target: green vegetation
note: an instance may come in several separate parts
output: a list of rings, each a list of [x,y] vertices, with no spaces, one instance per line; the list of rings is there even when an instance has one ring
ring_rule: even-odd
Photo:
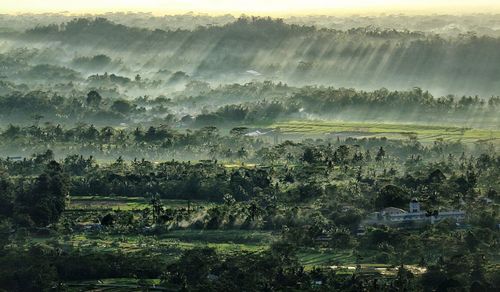
[[[498,263],[497,201],[500,185],[496,179],[500,170],[494,144],[480,146],[438,140],[433,143],[420,143],[418,137],[400,139],[348,137],[343,140],[331,137],[326,139],[306,140],[300,143],[289,141],[273,146],[264,146],[254,153],[241,157],[242,165],[219,161],[182,162],[176,161],[153,163],[146,160],[118,160],[101,164],[91,157],[69,156],[56,163],[50,150],[22,160],[0,159],[3,210],[2,229],[7,236],[3,243],[4,265],[11,266],[17,260],[38,254],[41,266],[56,253],[63,252],[51,274],[42,275],[46,281],[70,287],[87,286],[139,285],[139,279],[146,279],[165,287],[179,287],[186,278],[186,286],[220,284],[218,278],[232,271],[228,266],[236,265],[239,269],[279,259],[292,273],[286,277],[330,279],[332,287],[346,285],[347,277],[355,276],[381,279],[387,285],[393,285],[401,273],[409,273],[411,286],[434,287],[442,284],[426,281],[440,271],[448,271],[447,279],[455,281],[450,287],[469,285],[473,275],[481,267],[481,285],[496,286],[495,270]],[[405,208],[415,198],[425,211],[423,221],[397,223],[379,219],[373,223],[373,213],[389,207]],[[90,254],[95,263],[103,261],[123,266],[120,273],[101,263],[99,276],[92,270],[75,275],[61,268]],[[200,264],[200,258],[204,258],[206,283],[189,276],[195,263]],[[438,219],[452,209],[465,211],[465,218]],[[30,289],[9,276],[4,277],[7,287]],[[458,256],[464,265],[460,273],[451,269]],[[63,211],[57,208],[61,194],[66,201]],[[52,199],[47,201],[32,195],[36,192]],[[105,284],[88,281],[93,279],[107,279]],[[92,195],[64,197],[66,193]],[[262,273],[259,268],[245,273]],[[247,163],[258,158],[259,164]],[[360,278],[359,286],[368,284]],[[153,257],[154,264],[146,267]]]
[[[450,142],[475,143],[481,143],[490,142],[498,145],[500,138],[500,131],[496,129],[486,129],[464,128],[448,126],[438,126],[418,124],[399,124],[367,122],[305,121],[291,121],[287,122],[280,122],[272,124],[271,128],[278,129],[285,134],[316,135],[330,134],[339,136],[343,138],[348,137],[366,138],[375,137],[377,138],[386,137],[390,139],[407,139],[412,136],[419,141],[425,143],[430,143],[439,140]]]
[[[189,15],[172,18],[130,14],[71,19],[62,15],[49,14],[35,17],[40,23],[22,16],[0,16],[0,291],[394,291],[496,291],[500,289],[500,119],[500,69],[500,40],[493,16],[444,17],[432,16],[363,18],[331,19],[320,17],[280,19],[224,16],[217,18]],[[343,27],[349,23],[389,23],[389,27]],[[455,32],[465,28],[477,29],[476,33],[462,34]],[[423,31],[404,30],[401,21]]]
[[[148,208],[150,203],[149,200],[143,197],[120,197],[112,196],[114,197],[98,196],[73,196],[67,206],[67,210],[89,210],[89,211],[97,209],[116,210],[142,210]],[[182,208],[187,208],[188,202],[184,200],[169,200],[164,202],[164,205],[169,208],[173,208],[177,209]],[[189,204],[195,208],[209,204],[205,202],[191,201]]]

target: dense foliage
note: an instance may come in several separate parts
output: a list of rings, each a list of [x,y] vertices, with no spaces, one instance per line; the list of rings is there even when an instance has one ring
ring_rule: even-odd
[[[500,41],[495,16],[385,16],[378,18],[293,17],[286,19],[221,16],[193,16],[159,17],[143,14],[109,14],[104,17],[80,18],[52,15],[0,16],[0,291],[135,290],[199,291],[499,291],[500,218],[499,81]],[[477,32],[463,34],[470,27]]]

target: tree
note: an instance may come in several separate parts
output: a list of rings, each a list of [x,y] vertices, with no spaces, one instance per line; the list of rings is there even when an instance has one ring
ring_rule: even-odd
[[[100,94],[97,91],[93,90],[87,94],[87,97],[86,101],[89,106],[97,108],[99,107],[102,100],[102,98]]]
[[[398,270],[398,271],[394,284],[397,288],[398,290],[396,291],[414,291],[415,288],[413,284],[414,274],[413,276],[412,272],[407,269],[402,265],[401,265]]]
[[[230,130],[230,135],[237,137],[240,137],[244,135],[248,132],[249,129],[246,127],[236,127]]]
[[[314,150],[310,147],[306,147],[308,148],[305,148],[302,158],[303,161],[312,164],[310,163],[314,163],[316,159]]]
[[[128,113],[132,110],[133,106],[128,101],[119,99],[121,100],[116,100],[111,107],[112,110],[119,113],[123,114],[127,114]]]
[[[239,159],[243,159],[247,157],[248,155],[248,151],[243,147],[241,147],[240,150],[237,151],[237,154]]]
[[[336,152],[338,156],[338,160],[342,163],[344,163],[346,162],[350,152],[349,147],[345,145],[342,145],[337,148]]]
[[[14,190],[14,186],[8,176],[0,173],[0,219],[3,217],[11,217],[14,204],[15,194]]]
[[[46,259],[52,256],[50,251],[41,245],[32,245],[27,252],[22,253],[18,253],[13,256],[5,256],[0,263],[0,270],[10,272],[4,272],[0,273],[0,289],[7,291],[49,291],[54,289],[58,279],[55,264]]]
[[[8,245],[10,242],[11,233],[13,232],[13,227],[10,220],[0,220],[0,257],[3,256],[3,251],[4,247]]]
[[[20,214],[25,214],[29,216],[37,226],[45,226],[52,223],[57,222],[65,208],[66,199],[69,193],[69,183],[68,178],[62,169],[60,164],[52,160],[47,166],[45,171],[40,175],[29,189],[23,192],[17,197],[15,205],[15,211]]]
[[[112,226],[114,224],[115,218],[112,214],[109,213],[103,217],[100,221],[103,226]]]
[[[21,136],[21,129],[19,126],[15,126],[11,124],[9,124],[9,125],[2,135],[6,138],[13,140],[19,136],[20,134]]]
[[[168,269],[169,273],[166,282],[188,286],[195,287],[206,282],[211,269],[212,269],[219,260],[217,255],[214,249],[206,247],[207,248],[196,248],[185,251],[179,260],[174,264],[169,266]]]
[[[153,221],[155,224],[158,223],[162,213],[163,207],[160,197],[158,195],[154,195],[151,200],[150,203],[152,208],[153,214]]]
[[[437,291],[438,288],[443,285],[443,284],[447,279],[447,275],[437,266],[430,266],[427,270],[422,276],[420,281],[422,286],[424,289],[424,291]],[[441,291],[447,291],[445,290],[438,290]]]
[[[34,159],[34,162],[37,164],[44,164],[48,163],[54,159],[54,154],[52,150],[48,149],[43,153],[35,154],[33,155]]]
[[[376,157],[376,161],[380,161],[384,158],[386,154],[384,149],[382,148],[384,147],[380,147],[377,153]]]
[[[481,241],[477,238],[473,232],[469,230],[464,237],[465,243],[470,252],[474,252],[481,243]]]
[[[399,187],[394,185],[387,185],[380,189],[375,199],[375,206],[379,208],[392,207],[398,207],[402,208],[406,205],[410,198],[408,193]]]

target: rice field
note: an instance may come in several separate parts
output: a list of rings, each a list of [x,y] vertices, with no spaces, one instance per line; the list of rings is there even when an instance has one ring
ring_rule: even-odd
[[[143,197],[122,197],[118,196],[114,197],[96,196],[72,196],[66,209],[69,210],[141,210],[150,207],[150,199]],[[187,207],[187,201],[183,200],[161,200],[165,207],[176,209]],[[201,201],[191,201],[191,207],[205,206],[209,203]]]
[[[275,129],[279,128],[281,133],[285,135],[297,135],[326,136],[343,138],[350,137],[364,138],[377,137],[386,137],[390,139],[407,139],[412,136],[417,138],[420,142],[432,142],[437,140],[450,141],[460,141],[464,143],[472,143],[491,142],[495,144],[500,144],[500,129],[490,129],[468,128],[448,126],[412,124],[400,124],[369,122],[352,122],[330,121],[288,121],[273,124],[269,127]]]
[[[268,248],[271,242],[275,240],[274,236],[271,232],[263,231],[231,230],[224,231],[216,230],[175,230],[159,236],[127,235],[96,234],[86,233],[81,233],[69,235],[61,237],[36,237],[27,242],[23,243],[27,246],[33,244],[47,244],[56,245],[62,248],[77,248],[84,251],[115,252],[132,253],[147,250],[153,254],[161,255],[173,261],[180,256],[184,250],[199,247],[209,247],[213,248],[219,252],[225,254],[245,252],[257,252],[262,251]]]
[[[304,249],[298,253],[299,260],[304,266],[308,267],[331,266],[336,265],[353,264],[355,261],[355,257],[352,252],[352,250],[343,250],[321,249]]]

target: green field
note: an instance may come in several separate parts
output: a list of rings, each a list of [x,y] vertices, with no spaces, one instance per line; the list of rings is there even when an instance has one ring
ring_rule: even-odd
[[[83,233],[60,237],[39,237],[31,239],[27,244],[55,244],[63,248],[66,246],[90,251],[97,250],[104,252],[117,252],[130,253],[146,250],[169,257],[174,261],[184,250],[206,246],[211,247],[224,254],[242,252],[258,252],[266,250],[277,238],[273,232],[249,230],[176,230],[157,236],[151,236],[131,235],[125,236],[101,234],[96,235]],[[328,248],[303,248],[297,254],[301,263],[307,267],[341,265],[353,265],[356,259],[351,250],[336,250]]]
[[[267,231],[245,230],[234,229],[224,230],[204,230],[182,229],[167,232],[157,236],[145,236],[139,235],[117,236],[104,233],[100,234],[88,233],[83,232],[64,237],[52,238],[35,238],[34,243],[58,242],[58,244],[92,250],[108,251],[135,252],[147,249],[153,252],[169,256],[175,259],[181,254],[183,250],[203,246],[209,246],[223,253],[244,252],[256,252],[265,250],[277,239],[277,235]],[[120,210],[141,210],[150,206],[148,199],[141,197],[110,197],[88,196],[73,196],[67,210],[69,212],[80,210],[87,211]],[[354,264],[354,257],[351,251],[336,251],[326,248],[321,249],[302,249],[298,254],[301,263],[310,268],[316,266],[325,266],[337,264]],[[186,208],[186,201],[180,200],[161,200],[165,206],[171,208]],[[194,202],[191,206],[206,206],[207,202]]]
[[[163,232],[159,235],[141,235],[137,234],[121,235],[116,235],[104,229],[99,232],[76,232],[68,235],[32,237],[27,241],[18,243],[27,247],[34,244],[46,246],[48,248],[57,247],[63,250],[78,249],[83,252],[92,253],[96,252],[133,254],[145,252],[162,257],[167,264],[178,260],[184,251],[199,247],[207,247],[214,248],[218,253],[226,255],[246,253],[256,253],[266,251],[280,236],[270,231],[230,229],[224,230],[206,230],[180,229]],[[360,265],[360,270],[356,266],[356,256],[351,249],[342,250],[330,248],[299,248],[297,255],[299,262],[309,271],[317,267],[330,268],[340,275],[350,275],[356,272],[393,276],[398,271],[389,265],[364,262]],[[82,281],[72,281],[64,283],[69,291],[91,290],[96,291],[109,291],[138,290],[145,289],[151,291],[165,289],[158,287],[161,279],[139,279],[135,277],[129,278],[116,278]],[[139,210],[149,206],[147,199],[140,197],[104,197],[78,196],[72,197],[68,215],[76,210],[101,212],[106,209],[119,210]],[[163,200],[164,206],[182,208],[186,206],[186,202],[181,200]],[[194,202],[200,207],[207,202]]]
[[[150,199],[142,197],[122,197],[118,196],[114,197],[92,196],[72,196],[69,203],[67,210],[141,210],[150,207]],[[165,207],[174,209],[183,208],[187,208],[187,200],[161,200]],[[191,201],[190,205],[194,208],[201,206],[205,206],[209,203],[202,201]]]
[[[334,250],[325,248],[321,249],[306,249],[302,250],[297,254],[302,264],[307,267],[322,266],[344,265],[348,264],[352,264],[355,262],[355,258],[351,250]]]
[[[273,241],[274,237],[270,232],[262,231],[230,230],[225,231],[217,230],[174,230],[160,236],[124,235],[95,234],[89,233],[82,233],[74,234],[62,237],[35,237],[25,244],[36,244],[55,243],[60,246],[77,247],[90,250],[95,249],[108,252],[117,251],[126,253],[140,251],[145,249],[165,255],[169,254],[174,257],[178,256],[183,250],[196,247],[207,246],[214,248],[219,251],[225,253],[229,252],[246,251],[252,252],[266,249]]]
[[[492,142],[496,144],[500,144],[500,130],[496,129],[476,129],[447,126],[408,124],[399,124],[368,122],[351,122],[329,121],[290,121],[286,122],[279,122],[271,125],[270,128],[279,128],[281,132],[286,135],[320,135],[331,134],[334,138],[336,134],[341,137],[357,137],[361,138],[366,137],[385,137],[393,139],[404,139],[414,135],[420,142],[431,142],[440,139],[447,141],[460,141],[465,143]]]

